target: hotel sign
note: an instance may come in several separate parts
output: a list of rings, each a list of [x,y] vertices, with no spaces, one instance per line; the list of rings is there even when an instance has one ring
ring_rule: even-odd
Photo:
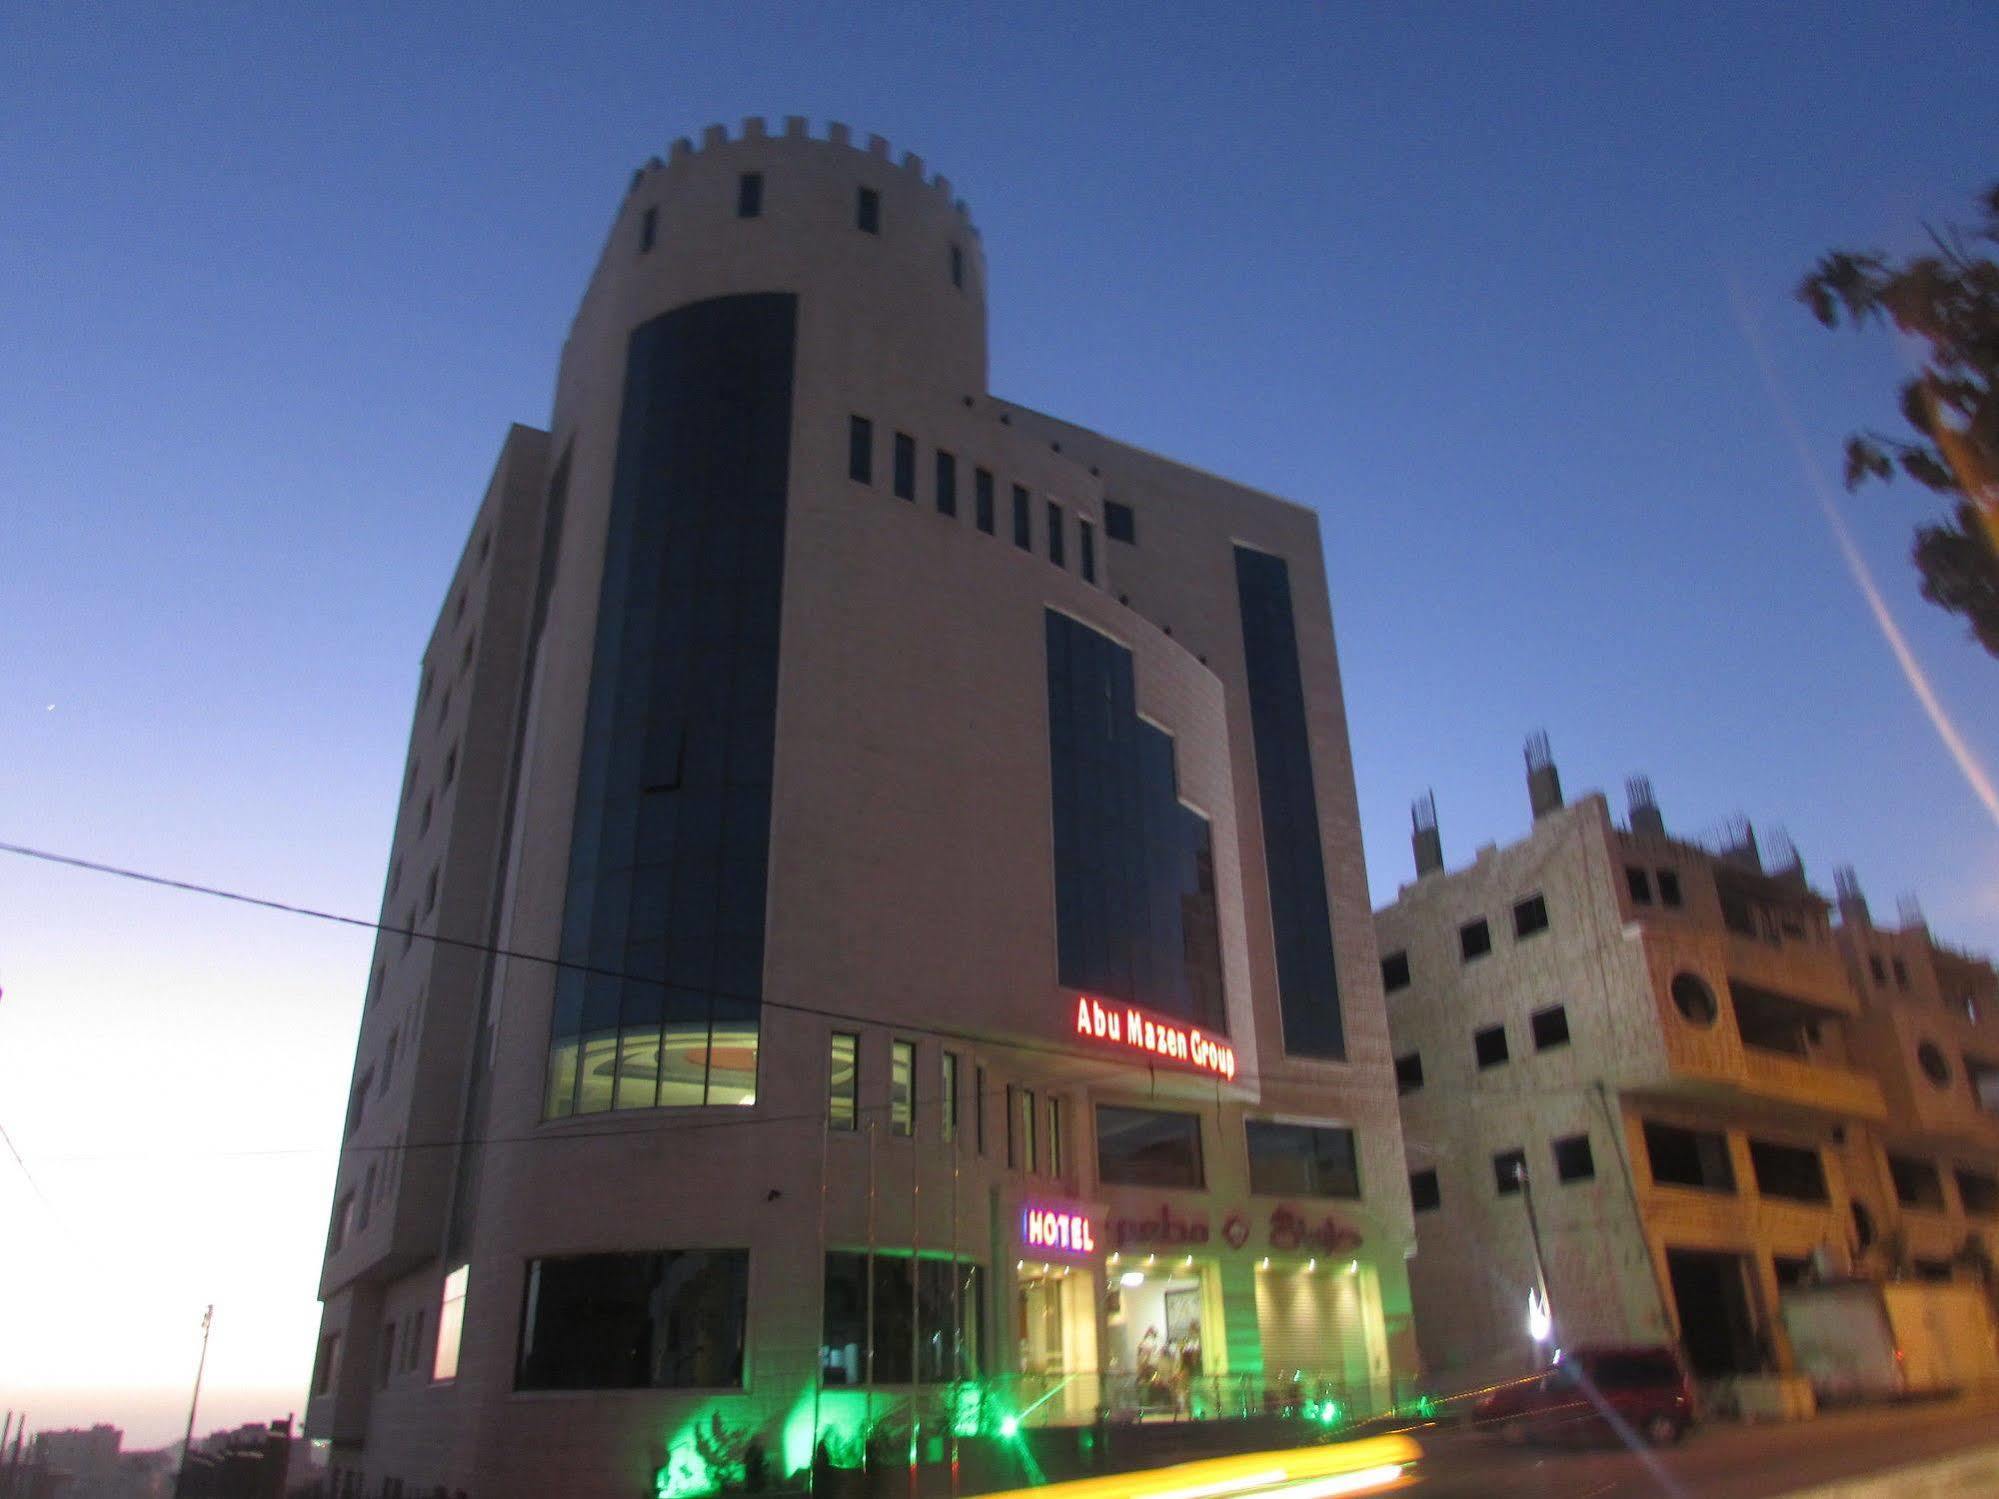
[[[1094,1254],[1097,1246],[1094,1228],[1087,1214],[1064,1208],[1048,1208],[1030,1204],[1021,1209],[1021,1243],[1027,1249],[1041,1253]]]
[[[1125,1003],[1107,1004],[1083,995],[1077,1001],[1074,1029],[1077,1036],[1231,1081],[1237,1072],[1236,1054],[1231,1043],[1194,1027],[1170,1020]]]

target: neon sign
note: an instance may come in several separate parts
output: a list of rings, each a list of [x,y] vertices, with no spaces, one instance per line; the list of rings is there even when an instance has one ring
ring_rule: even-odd
[[[1089,1215],[1074,1210],[1042,1208],[1030,1204],[1022,1209],[1021,1242],[1028,1248],[1049,1252],[1091,1254],[1096,1251],[1094,1231]]]
[[[1204,1033],[1200,1029],[1158,1017],[1131,1005],[1107,1005],[1083,995],[1077,1001],[1075,1031],[1080,1037],[1117,1044],[1125,1048],[1232,1081],[1238,1067],[1233,1046],[1227,1041]]]

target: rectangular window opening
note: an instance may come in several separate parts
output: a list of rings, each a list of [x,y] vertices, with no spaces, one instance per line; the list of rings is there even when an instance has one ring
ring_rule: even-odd
[[[1486,1069],[1506,1063],[1510,1055],[1507,1037],[1503,1024],[1480,1029],[1474,1032],[1475,1055],[1479,1069]]]
[[[985,468],[975,468],[975,519],[978,530],[986,534],[993,534],[995,529],[995,483],[993,474]]]
[[[1541,1051],[1568,1045],[1571,1039],[1565,1006],[1559,1004],[1534,1012],[1530,1018],[1532,1036],[1536,1050]]]
[[[1106,1185],[1200,1189],[1204,1182],[1199,1116],[1189,1114],[1100,1103],[1096,1111],[1099,1180]]]
[[[872,424],[869,419],[855,415],[850,417],[849,476],[852,481],[867,484],[872,484]]]
[[[650,251],[656,243],[657,219],[657,207],[648,207],[644,212],[641,224],[639,250],[642,254]]]
[[[1826,1202],[1829,1195],[1820,1152],[1816,1149],[1791,1146],[1752,1138],[1747,1142],[1757,1189],[1762,1196],[1810,1202]]]
[[[1481,917],[1462,925],[1459,930],[1462,961],[1468,963],[1489,954],[1492,948],[1490,929],[1487,920]]]
[[[880,231],[880,198],[877,190],[861,186],[857,191],[856,218],[857,228],[863,232],[879,235]]]
[[[1381,968],[1384,991],[1390,993],[1396,992],[1409,986],[1411,979],[1410,963],[1406,951],[1398,951],[1385,955],[1381,960]]]
[[[915,441],[909,434],[898,432],[894,434],[893,455],[893,493],[898,498],[914,501],[916,497],[916,481],[915,477],[916,457]]]
[[[437,1383],[456,1379],[463,1325],[465,1296],[470,1266],[460,1265],[446,1276],[442,1287],[437,1342],[433,1361],[432,1380]]]
[[[1537,893],[1513,905],[1514,928],[1516,939],[1528,937],[1547,930],[1549,921],[1544,895]]]
[[[935,480],[935,503],[938,514],[954,517],[957,513],[956,462],[953,454],[940,449],[935,454],[934,476]]]
[[[1131,506],[1120,502],[1106,499],[1104,503],[1104,529],[1108,539],[1132,545],[1136,545],[1135,516]]]
[[[1424,1169],[1409,1173],[1410,1194],[1414,1211],[1423,1212],[1436,1210],[1441,1204],[1440,1184],[1437,1171],[1433,1169]]]
[[[830,1039],[829,1068],[829,1128],[850,1133],[858,1129],[858,1034],[833,1032]]]
[[[1246,1119],[1245,1128],[1252,1194],[1356,1199],[1361,1196],[1354,1131],[1344,1126],[1298,1124]]]
[[[1645,868],[1637,866],[1626,866],[1625,875],[1630,899],[1634,904],[1649,905],[1653,903],[1653,895],[1650,875]]]
[[[1425,1082],[1421,1052],[1411,1052],[1395,1058],[1395,1070],[1398,1093],[1405,1094],[1420,1090]]]
[[[1094,528],[1088,519],[1078,518],[1079,571],[1082,578],[1086,583],[1094,584],[1096,580],[1095,537]]]
[[[1063,508],[1053,500],[1046,502],[1047,547],[1049,560],[1057,566],[1065,566],[1065,537]]]
[[[1726,1137],[1720,1132],[1694,1130],[1645,1120],[1642,1131],[1654,1183],[1690,1187],[1731,1195],[1737,1190]]]
[[[1555,1139],[1552,1144],[1557,1177],[1560,1182],[1567,1183],[1594,1179],[1595,1173],[1592,1149],[1588,1133]]]
[[[1030,498],[1029,492],[1024,486],[1014,485],[1012,489],[1013,537],[1015,544],[1023,550],[1032,550]]]
[[[914,1131],[914,1099],[915,1045],[911,1042],[898,1040],[891,1042],[890,1080],[890,1134],[909,1137]]]
[[[589,1390],[742,1387],[748,1280],[748,1250],[723,1248],[553,1257],[528,1261],[515,1384],[517,1390]]]
[[[738,185],[737,216],[741,218],[755,218],[760,216],[762,211],[764,178],[762,172],[745,172],[740,175]]]
[[[1497,1193],[1502,1196],[1518,1194],[1521,1190],[1521,1175],[1525,1167],[1525,1154],[1523,1149],[1515,1148],[1494,1153],[1491,1157]]]
[[[1667,907],[1678,908],[1684,905],[1679,877],[1676,871],[1668,869],[1661,869],[1657,872],[1657,886],[1660,902]]]

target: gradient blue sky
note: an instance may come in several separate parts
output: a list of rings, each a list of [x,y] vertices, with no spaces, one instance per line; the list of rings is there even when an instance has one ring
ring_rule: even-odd
[[[1434,786],[1452,863],[1525,827],[1520,739],[1545,726],[1572,793],[1649,771],[1671,825],[1695,832],[1739,811],[1788,828],[1818,879],[1852,861],[1881,911],[1916,891],[1941,936],[1999,948],[1999,831],[1919,708],[1839,554],[1784,414],[1827,476],[1848,427],[1890,419],[1903,357],[1887,338],[1824,334],[1789,297],[1798,275],[1831,244],[1913,245],[1920,218],[1959,216],[1999,170],[1999,26],[1989,4],[1837,5],[577,6],[556,17],[483,6],[11,6],[0,19],[0,580],[0,835],[365,915],[377,907],[419,651],[507,421],[544,421],[559,342],[632,168],[680,134],[753,113],[843,120],[920,153],[968,198],[990,255],[994,391],[1316,506],[1322,514],[1375,900],[1407,876],[1407,799]],[[178,1435],[202,1304],[218,1303],[207,1426],[299,1407],[315,1328],[314,1282],[369,943],[360,935],[0,858],[0,1114],[40,1187],[0,1159],[0,1401],[43,1425],[110,1417],[147,1443]],[[1921,499],[1906,488],[1837,499],[1918,661],[1981,763],[1999,761],[1999,668],[1918,597],[1903,554]]]

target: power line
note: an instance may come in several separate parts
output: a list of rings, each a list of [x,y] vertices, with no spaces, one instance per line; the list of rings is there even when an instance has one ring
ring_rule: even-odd
[[[0,853],[111,877],[376,933],[422,940],[447,947],[642,985],[670,987],[664,979],[364,918],[22,844],[0,841]],[[622,1128],[541,1130],[525,1135],[450,1138],[402,1145],[406,1150],[594,1138],[632,1132]],[[651,1134],[797,1122],[825,1117],[822,1110],[809,1113],[673,1121],[656,1124]],[[877,1016],[761,996],[722,994],[717,997],[754,1002],[764,1007],[848,1023],[879,1025]],[[1010,1050],[1077,1062],[1079,1053],[1027,1037],[1008,1037],[999,1043]],[[993,1044],[991,1037],[925,1022],[917,1028],[934,1037],[976,1045]],[[206,1158],[257,1157],[322,1154],[329,1147],[292,1147],[263,1151],[221,1152]],[[1085,1058],[1087,1065],[1122,1074],[1131,1064]],[[340,1152],[391,1151],[399,1147],[341,1145]],[[1232,1083],[1260,1082],[1265,1074],[1239,1071]],[[44,1157],[73,1161],[122,1158],[115,1156]],[[875,1111],[888,1106],[866,1105],[857,1112]],[[1212,1079],[1219,1099],[1222,1079]],[[1158,1070],[1145,1058],[1149,1076]]]

